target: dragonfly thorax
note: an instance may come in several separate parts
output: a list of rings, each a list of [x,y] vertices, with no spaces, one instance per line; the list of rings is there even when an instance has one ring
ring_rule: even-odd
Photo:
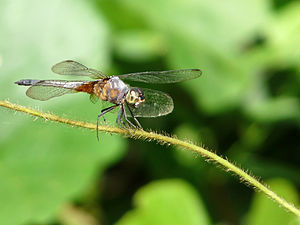
[[[130,89],[122,80],[115,76],[114,76],[105,79],[104,78],[102,82],[97,83],[94,87],[94,92],[101,100],[110,102],[118,105],[124,103],[126,94],[127,94]]]
[[[139,88],[135,87],[133,88],[132,88],[128,91],[126,95],[126,99],[127,103],[134,107],[135,108],[139,107],[139,105],[143,103],[145,100],[144,94],[142,90]]]

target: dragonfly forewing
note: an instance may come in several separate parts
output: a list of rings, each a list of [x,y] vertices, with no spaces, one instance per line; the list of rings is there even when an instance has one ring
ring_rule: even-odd
[[[197,69],[185,69],[183,70],[179,70],[159,71],[154,71],[142,72],[134,73],[119,75],[120,78],[125,81],[131,81],[147,83],[151,83],[156,84],[163,83],[167,84],[168,83],[175,83],[187,80],[193,79],[198,77],[202,74],[201,70]]]
[[[106,77],[106,75],[101,72],[94,69],[89,68],[75,61],[70,60],[66,60],[56,64],[52,67],[52,71],[57,74],[62,75],[66,75],[83,76],[87,76],[93,79],[102,79]]]

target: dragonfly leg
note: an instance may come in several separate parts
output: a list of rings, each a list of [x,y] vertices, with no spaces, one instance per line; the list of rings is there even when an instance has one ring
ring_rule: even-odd
[[[99,116],[98,114],[98,119],[102,116],[106,126],[108,126],[108,124],[104,115],[105,114],[106,114],[107,109],[109,113],[110,109],[110,108],[114,108],[114,106],[112,106],[101,110],[101,114]]]
[[[125,123],[124,119],[124,115],[126,114],[125,110],[124,105],[121,105],[120,108],[119,115],[118,113],[117,121],[118,125],[119,125],[124,129],[130,133],[132,135],[133,135],[130,130],[132,128],[126,123]]]
[[[105,114],[111,111],[117,107],[119,105],[113,105],[113,106],[106,108],[100,111],[102,112],[97,116],[97,138],[99,142],[99,132],[98,128],[99,124],[99,118],[102,116],[107,126],[106,118],[105,120],[104,114]]]
[[[136,123],[139,127],[139,128],[143,130],[142,126],[141,125],[137,119],[134,115],[131,109],[130,110],[130,105],[129,107],[128,103],[126,103],[128,109],[130,113],[132,118],[134,119]]]
[[[126,112],[125,106],[123,106],[124,113],[124,117],[126,121],[130,126],[136,130],[137,128],[128,118]]]
[[[120,119],[123,117],[123,109],[121,105],[118,113],[117,120],[116,121],[119,126],[122,126],[120,127],[127,130],[127,127],[124,126],[124,122]]]

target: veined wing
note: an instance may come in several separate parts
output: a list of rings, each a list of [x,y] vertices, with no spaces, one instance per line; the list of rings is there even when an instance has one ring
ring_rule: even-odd
[[[43,80],[35,83],[35,84],[28,88],[27,92],[26,90],[26,95],[31,98],[39,100],[44,101],[48,100],[54,97],[57,97],[66,94],[71,93],[75,93],[79,91],[79,88],[92,82],[86,81],[73,81],[53,80]]]
[[[94,69],[89,68],[75,61],[70,60],[66,60],[56,64],[52,67],[52,71],[57,74],[64,75],[84,76],[87,76],[93,79],[102,79],[107,77],[106,75],[101,72]]]
[[[131,81],[149,83],[157,84],[162,83],[175,83],[180,82],[186,80],[194,79],[198,77],[202,74],[201,70],[197,69],[182,69],[184,70],[179,70],[159,71],[154,71],[142,72],[119,75],[118,75],[122,80],[127,81]]]
[[[173,110],[174,106],[172,98],[167,94],[163,92],[151,89],[142,88],[145,96],[145,102],[137,108],[131,108],[132,111],[135,117],[156,117],[165,115],[171,113]],[[130,112],[129,112],[127,108],[127,115],[131,117]]]

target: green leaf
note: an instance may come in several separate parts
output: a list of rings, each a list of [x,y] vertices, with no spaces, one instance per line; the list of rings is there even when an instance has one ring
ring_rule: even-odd
[[[291,225],[300,225],[300,220],[296,216],[288,212],[281,208],[275,203],[269,199],[262,193],[255,193],[251,207],[249,213],[247,220],[247,225],[284,225],[282,224]],[[286,180],[280,179],[271,179],[268,183],[272,190],[278,194],[283,197],[288,201],[293,202],[297,205],[297,200],[299,197],[295,186]]]
[[[124,152],[126,144],[124,139],[100,133],[100,142],[97,142],[95,130],[94,132],[57,125],[53,123],[50,124],[39,120],[35,122],[27,116],[22,116],[27,122],[22,124],[9,135],[1,140],[0,149],[0,178],[2,181],[0,187],[0,197],[1,201],[0,212],[0,224],[12,225],[32,222],[39,223],[44,223],[48,221],[56,215],[63,205],[70,201],[84,192],[102,172],[106,167],[120,159]],[[15,116],[9,112],[5,117],[8,121],[14,121]],[[1,133],[6,132],[2,128]]]
[[[61,76],[55,75],[51,72],[51,66],[63,60],[70,59],[76,60],[90,67],[95,68],[100,67],[102,71],[109,67],[109,62],[108,33],[106,25],[100,15],[98,15],[86,1],[79,0],[73,1],[68,0],[64,1],[56,0],[45,2],[34,0],[29,0],[25,2],[21,0],[17,0],[12,2],[8,0],[2,0],[0,10],[0,25],[1,29],[0,42],[0,88],[6,95],[2,94],[1,97],[10,97],[10,99],[14,99],[23,92],[19,87],[19,93],[16,89],[16,85],[13,84],[14,81],[27,78],[40,79],[64,79]]]
[[[74,129],[51,123],[35,122],[27,116],[13,115],[11,111],[0,109],[0,178],[1,182],[0,189],[0,224],[12,225],[34,223],[44,223],[54,217],[63,205],[82,194],[102,172],[107,167],[121,158],[127,143],[120,137],[106,135],[100,132],[100,143],[97,142],[96,133],[78,129]],[[45,111],[50,108],[52,112],[68,115],[68,118],[81,118],[95,122],[100,110],[96,105],[89,103],[88,97],[83,94],[66,96],[45,102],[35,101],[26,97],[25,92],[26,88],[12,84],[16,80],[29,78],[38,79],[65,79],[59,75],[55,76],[50,70],[52,65],[63,60],[70,59],[77,60],[91,67],[96,68],[100,66],[104,69],[109,67],[108,34],[106,25],[103,20],[86,1],[77,0],[73,1],[68,0],[64,1],[57,0],[47,1],[30,0],[26,1],[18,0],[14,1],[4,0],[0,4],[0,25],[1,29],[0,42],[0,79],[1,99],[8,98],[16,102],[30,103],[33,108],[39,107],[40,110]]]
[[[206,225],[210,224],[208,215],[201,200],[195,190],[188,184],[180,180],[165,180],[161,181],[157,181],[149,184],[141,189],[135,194],[134,201],[136,208],[126,214],[116,225],[131,225],[138,224],[143,225],[162,224],[166,225],[170,224],[175,225],[187,224],[192,225]]]

